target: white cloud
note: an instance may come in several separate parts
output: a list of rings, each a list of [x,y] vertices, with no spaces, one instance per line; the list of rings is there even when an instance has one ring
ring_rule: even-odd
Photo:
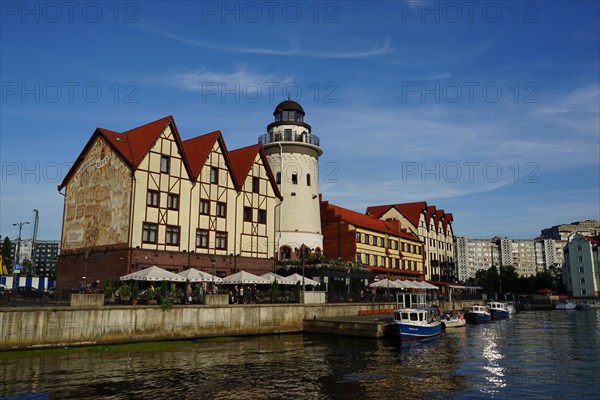
[[[289,43],[289,48],[284,49],[268,48],[264,48],[252,46],[238,46],[220,42],[199,40],[141,24],[136,24],[135,28],[154,34],[171,39],[180,43],[209,50],[226,53],[283,56],[294,56],[329,59],[349,59],[368,58],[390,54],[394,51],[389,37],[385,38],[382,43],[376,43],[369,48],[349,51],[320,51],[307,48],[303,48],[298,40],[291,40]],[[330,47],[336,47],[334,43],[330,43]]]

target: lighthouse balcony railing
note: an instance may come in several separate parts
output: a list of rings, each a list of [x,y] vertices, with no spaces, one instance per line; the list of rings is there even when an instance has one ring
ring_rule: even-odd
[[[263,145],[276,142],[298,142],[305,143],[321,147],[320,146],[320,140],[318,136],[305,132],[301,133],[293,132],[283,132],[279,133],[268,133],[264,134],[259,137],[259,143]]]

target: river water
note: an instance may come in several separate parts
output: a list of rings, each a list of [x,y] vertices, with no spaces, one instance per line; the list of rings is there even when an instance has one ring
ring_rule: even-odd
[[[99,348],[68,353],[52,352],[24,352],[17,359],[0,357],[0,399],[349,399],[600,399],[600,311],[553,311],[524,312],[505,320],[451,330],[434,339],[401,343],[391,340],[358,339],[334,336],[297,334],[190,341],[153,351],[103,351]]]

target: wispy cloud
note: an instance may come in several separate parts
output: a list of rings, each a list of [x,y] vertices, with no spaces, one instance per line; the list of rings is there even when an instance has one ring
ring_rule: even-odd
[[[161,75],[160,78],[153,79],[154,83],[164,84],[186,90],[195,91],[201,91],[206,90],[208,85],[212,88],[217,84],[217,88],[222,86],[231,90],[237,87],[243,88],[250,92],[263,89],[265,85],[274,84],[281,85],[294,82],[294,77],[275,74],[266,74],[250,70],[246,66],[242,65],[229,72],[225,71],[214,71],[203,68],[198,70],[177,71]]]
[[[226,53],[243,54],[268,55],[279,56],[293,56],[328,59],[352,59],[369,58],[389,54],[393,52],[393,48],[389,37],[385,38],[381,43],[375,44],[369,48],[360,50],[340,52],[328,51],[321,51],[303,48],[298,40],[290,41],[288,48],[282,49],[268,48],[252,46],[237,46],[222,42],[198,40],[174,33],[141,24],[136,24],[135,28],[150,33],[170,39],[188,45],[209,50]],[[331,47],[335,47],[332,42]]]

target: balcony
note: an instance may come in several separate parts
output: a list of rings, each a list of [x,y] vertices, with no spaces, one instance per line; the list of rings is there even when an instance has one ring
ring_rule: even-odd
[[[306,132],[299,133],[297,132],[287,131],[289,132],[273,132],[264,134],[259,136],[258,140],[259,144],[264,145],[277,142],[291,142],[304,143],[320,147],[320,140],[316,135]]]

